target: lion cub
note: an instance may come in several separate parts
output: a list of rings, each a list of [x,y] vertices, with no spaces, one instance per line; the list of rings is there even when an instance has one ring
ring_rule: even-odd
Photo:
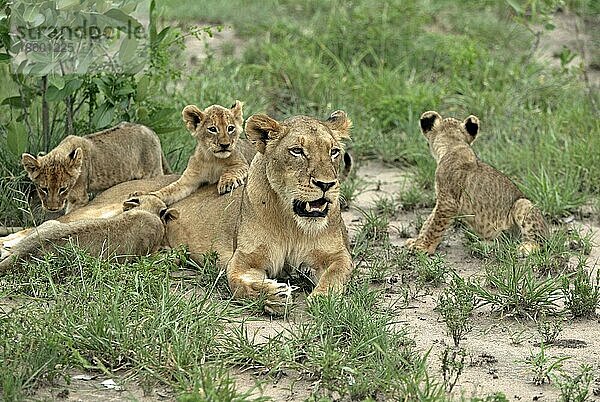
[[[8,250],[5,257],[0,263],[0,272],[6,271],[12,264],[20,259],[28,259],[35,256],[40,256],[58,246],[64,246],[72,242],[76,244],[91,255],[102,258],[109,258],[115,256],[120,260],[124,260],[132,256],[142,256],[156,251],[164,245],[165,227],[167,222],[178,218],[179,214],[175,209],[168,209],[161,200],[153,196],[133,196],[123,203],[123,213],[106,219],[87,219],[64,223],[56,220],[50,220],[35,228],[31,229],[29,234]]]
[[[202,184],[212,184],[217,183],[218,194],[224,194],[233,190],[243,184],[248,174],[248,162],[236,144],[242,131],[243,117],[242,102],[236,100],[235,104],[229,109],[218,105],[211,105],[202,111],[196,105],[187,105],[182,112],[183,119],[188,129],[198,142],[194,153],[190,158],[187,166],[181,177],[175,182],[157,191],[149,193],[161,198],[168,206],[186,197],[192,193]]]
[[[163,155],[158,137],[151,129],[142,125],[124,122],[116,126],[84,137],[69,135],[55,148],[46,155],[36,157],[27,153],[22,154],[22,163],[29,177],[34,183],[43,207],[49,211],[56,212],[66,207],[65,214],[89,203],[88,192],[98,192],[125,181],[144,178],[150,178],[170,172]]]
[[[436,111],[426,111],[420,118],[421,131],[428,141],[431,152],[437,163],[435,178],[436,204],[433,210],[423,225],[417,238],[406,241],[407,247],[425,251],[432,255],[441,241],[444,232],[455,217],[459,216],[476,232],[485,239],[493,239],[502,231],[517,227],[522,235],[522,242],[519,248],[520,254],[528,254],[538,249],[547,232],[547,228],[541,212],[532,204],[509,178],[494,168],[478,159],[470,145],[474,141],[479,129],[479,119],[472,115],[462,121],[452,118],[443,119]]]

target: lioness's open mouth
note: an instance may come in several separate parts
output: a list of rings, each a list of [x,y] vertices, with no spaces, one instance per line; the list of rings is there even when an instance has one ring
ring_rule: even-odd
[[[307,201],[293,200],[293,210],[295,214],[301,217],[317,217],[319,218],[326,217],[328,213],[330,203],[331,202],[324,198],[322,198],[312,201]]]

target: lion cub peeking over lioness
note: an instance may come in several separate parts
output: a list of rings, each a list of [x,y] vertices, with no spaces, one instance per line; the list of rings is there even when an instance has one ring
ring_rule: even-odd
[[[426,111],[420,118],[421,131],[428,141],[431,152],[437,163],[435,177],[436,205],[423,225],[417,238],[408,240],[406,244],[409,248],[420,250],[433,254],[441,240],[444,232],[455,217],[459,216],[476,232],[485,239],[495,238],[502,231],[517,227],[522,235],[522,242],[519,248],[520,254],[527,254],[539,248],[539,242],[544,239],[547,229],[541,212],[532,204],[509,178],[491,166],[479,160],[470,146],[479,132],[479,119],[474,116],[469,116],[462,122],[453,118],[443,118],[435,111]]]
[[[22,163],[29,177],[34,183],[43,207],[52,212],[60,211],[66,206],[65,214],[89,203],[88,192],[98,192],[123,182],[138,179],[155,177],[170,172],[163,155],[159,139],[151,129],[142,125],[124,122],[114,127],[83,137],[69,135],[56,147],[46,155],[36,157],[27,153],[22,154]]]
[[[177,181],[157,191],[150,193],[162,199],[169,206],[193,193],[200,185],[217,183],[217,188],[220,195],[230,192],[244,183],[248,173],[248,163],[240,150],[235,147],[243,128],[243,103],[237,100],[230,109],[217,105],[212,105],[203,110],[194,105],[187,105],[182,112],[182,116],[187,128],[196,139],[197,143],[194,154],[190,157],[186,169]]]

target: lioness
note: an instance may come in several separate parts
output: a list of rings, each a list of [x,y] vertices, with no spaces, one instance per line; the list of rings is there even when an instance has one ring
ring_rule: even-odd
[[[502,231],[518,226],[524,240],[519,247],[520,254],[527,254],[539,248],[539,243],[546,236],[547,228],[541,212],[532,204],[509,178],[494,168],[478,159],[470,146],[479,132],[479,119],[472,115],[462,121],[452,118],[443,119],[436,111],[429,111],[422,114],[420,121],[421,131],[428,141],[431,152],[437,163],[435,178],[436,204],[433,210],[423,225],[417,238],[407,240],[406,246],[413,249],[423,250],[430,254],[434,253],[452,219],[459,216],[476,232],[485,239],[491,239],[499,235]]]
[[[194,192],[201,184],[216,183],[219,194],[224,194],[231,191],[244,183],[248,173],[248,163],[240,150],[236,148],[237,143],[242,130],[243,118],[242,103],[237,100],[230,110],[219,105],[212,105],[202,111],[196,105],[188,105],[182,110],[182,115],[188,129],[198,142],[194,153],[190,158],[187,166],[179,180],[160,190],[152,193],[163,200],[169,206]]]
[[[347,231],[341,217],[339,199],[339,172],[344,146],[343,141],[348,139],[351,122],[343,111],[335,111],[325,122],[306,116],[298,116],[279,122],[266,115],[251,115],[246,124],[246,134],[259,150],[250,166],[247,184],[227,197],[220,197],[212,186],[201,188],[190,196],[174,204],[182,217],[167,224],[167,238],[170,246],[186,243],[194,258],[213,248],[219,253],[221,263],[226,265],[228,282],[235,297],[255,298],[262,294],[266,297],[266,311],[274,314],[281,313],[291,298],[291,286],[275,280],[286,264],[295,267],[305,266],[311,269],[317,281],[312,295],[341,292],[349,278],[353,267],[348,247]]]
[[[69,135],[56,147],[46,155],[36,157],[27,153],[22,154],[22,163],[29,177],[34,183],[43,207],[54,212],[62,210],[66,206],[66,214],[88,203],[88,192],[101,191],[122,182],[137,179],[154,177],[170,171],[162,152],[160,142],[156,134],[150,129],[142,125],[123,122],[115,127],[83,137]]]
[[[57,246],[62,246],[73,242],[92,255],[103,258],[117,256],[121,261],[132,256],[145,255],[155,251],[164,244],[165,223],[178,217],[178,212],[174,209],[168,209],[162,201],[154,196],[147,195],[130,198],[123,203],[123,213],[106,219],[86,219],[65,223],[54,220],[47,221],[36,228],[31,229],[28,235],[13,246],[8,254],[0,263],[0,273],[12,265],[15,261],[41,255]]]

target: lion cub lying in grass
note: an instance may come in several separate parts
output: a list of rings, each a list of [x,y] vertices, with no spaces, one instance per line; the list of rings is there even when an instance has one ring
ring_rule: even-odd
[[[155,177],[170,172],[163,155],[158,137],[151,129],[142,125],[124,122],[112,128],[83,137],[69,135],[55,148],[46,155],[36,157],[27,153],[22,154],[22,163],[29,177],[34,183],[43,207],[54,212],[62,210],[66,206],[65,214],[89,203],[88,192],[102,191],[119,183],[136,179]]]
[[[491,239],[499,235],[501,231],[517,227],[522,235],[522,242],[519,248],[520,254],[528,254],[538,249],[540,243],[546,236],[547,228],[541,212],[532,204],[509,178],[494,168],[478,159],[470,146],[479,132],[479,120],[474,116],[469,116],[462,122],[453,118],[443,119],[436,111],[429,111],[422,114],[420,124],[423,135],[427,138],[431,152],[437,163],[435,176],[436,204],[433,210],[423,225],[417,238],[407,240],[406,245],[410,248],[425,251],[430,254],[434,253],[452,219],[459,216],[476,232],[485,239]]]
[[[178,218],[178,212],[174,209],[167,209],[166,205],[159,199],[153,196],[133,196],[123,203],[123,213],[107,219],[87,219],[64,223],[54,220],[47,221],[38,227],[30,230],[29,235],[22,239],[9,250],[8,254],[0,263],[0,272],[6,271],[11,265],[20,259],[27,259],[41,256],[46,252],[51,251],[57,246],[64,246],[72,242],[94,256],[104,258],[116,256],[121,260],[134,256],[146,255],[156,251],[164,244],[165,226],[167,222]]]
[[[230,110],[219,105],[212,105],[202,111],[196,105],[188,105],[182,110],[182,115],[188,129],[198,142],[194,153],[190,158],[187,166],[181,177],[175,182],[166,187],[151,193],[170,205],[190,195],[202,184],[212,184],[217,183],[218,194],[224,194],[230,192],[244,183],[248,173],[248,162],[240,150],[236,148],[236,144],[242,131],[243,117],[243,104],[237,100]]]

